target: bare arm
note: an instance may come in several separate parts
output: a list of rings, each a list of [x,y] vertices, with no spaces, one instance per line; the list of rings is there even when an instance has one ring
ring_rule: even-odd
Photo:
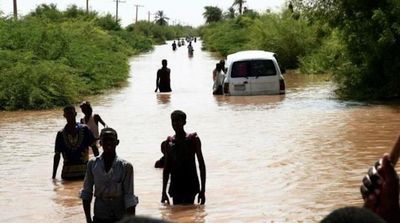
[[[168,196],[166,191],[170,173],[170,164],[168,156],[168,152],[166,151],[164,155],[165,157],[165,165],[163,171],[163,178],[162,193],[162,197],[161,201],[162,203],[167,202],[169,204],[170,204]]]
[[[124,197],[125,207],[127,207],[127,214],[131,215],[135,215],[136,210],[136,206],[138,202],[137,198],[134,194],[134,174],[133,167],[130,163],[126,163],[128,164],[125,164],[125,176],[123,180],[123,189]]]
[[[85,215],[86,221],[87,223],[91,223],[92,222],[91,213],[91,201],[93,196],[93,192],[94,178],[92,171],[92,167],[93,161],[89,161],[87,165],[87,167],[85,177],[83,184],[83,188],[80,193],[80,197],[82,200],[83,207]]]
[[[60,156],[61,151],[60,150],[60,144],[62,139],[62,135],[59,131],[56,136],[54,153],[55,152],[53,160],[53,168],[52,179],[55,179],[58,167],[59,166]]]
[[[196,138],[196,155],[198,160],[200,172],[201,186],[201,190],[199,194],[198,199],[199,203],[204,204],[205,202],[206,178],[206,168],[204,160],[202,153],[201,146],[201,142],[199,138]]]
[[[53,162],[53,168],[52,179],[55,179],[59,163],[60,159],[60,153],[56,152],[54,155]]]
[[[82,203],[83,203],[83,207],[86,219],[86,221],[87,223],[91,223],[92,221],[91,216],[91,212],[90,207],[91,201],[89,200],[83,200]]]
[[[85,137],[87,137],[89,142],[88,146],[92,146],[93,155],[97,157],[99,155],[99,151],[96,145],[97,140],[90,129],[86,126],[84,126],[85,130],[84,128],[85,133]],[[86,148],[89,149],[89,148],[90,147]]]
[[[160,78],[159,71],[157,71],[156,83],[156,87],[155,91],[156,93],[159,87],[159,80]]]
[[[104,122],[100,116],[101,115],[95,114],[94,117],[94,119],[97,125],[98,125],[99,121],[103,126],[106,126],[105,122]]]
[[[215,70],[213,70],[213,79],[215,82],[217,75],[217,71]]]
[[[390,159],[394,167],[395,165],[396,167],[396,164],[399,158],[400,154],[400,136],[398,136],[397,140],[390,153]]]

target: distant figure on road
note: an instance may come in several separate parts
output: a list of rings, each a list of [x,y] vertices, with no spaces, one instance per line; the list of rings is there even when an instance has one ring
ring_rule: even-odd
[[[165,163],[163,174],[162,197],[161,202],[170,203],[167,193],[167,185],[170,178],[170,183],[168,193],[173,199],[173,204],[193,204],[195,199],[196,194],[198,194],[198,203],[203,204],[205,203],[206,167],[202,153],[200,140],[196,133],[185,133],[184,126],[186,123],[186,114],[179,110],[177,110],[171,113],[171,120],[172,126],[176,135],[168,137],[166,141],[163,143],[165,147],[164,149]],[[199,166],[201,183],[201,187],[200,187],[197,173],[196,162],[196,156]]]
[[[175,51],[177,47],[177,45],[175,41],[173,41],[172,46],[173,51]]]
[[[191,42],[190,41],[188,45],[187,49],[188,47],[188,53],[190,57],[191,55],[192,57],[193,53],[194,50]]]
[[[164,59],[162,61],[162,68],[157,71],[156,86],[155,93],[158,89],[161,92],[170,92],[172,91],[170,85],[170,70],[167,66],[167,61],[168,60]]]
[[[63,129],[57,133],[55,145],[55,150],[53,166],[53,171],[52,178],[55,179],[60,159],[60,155],[61,153],[64,161],[61,175],[62,179],[72,180],[77,179],[83,179],[85,175],[86,171],[86,165],[89,158],[88,147],[93,144],[96,140],[89,128],[85,125],[76,122],[76,116],[77,114],[74,106],[70,105],[63,108],[63,115],[67,122],[67,123]],[[95,156],[99,154],[97,148],[92,148]]]

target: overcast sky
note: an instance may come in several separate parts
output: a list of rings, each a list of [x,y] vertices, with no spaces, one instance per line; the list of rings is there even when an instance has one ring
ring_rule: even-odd
[[[203,17],[204,7],[207,6],[216,6],[225,11],[231,6],[234,0],[120,0],[118,13],[123,26],[125,26],[135,21],[136,13],[135,5],[141,5],[138,8],[138,20],[148,20],[148,16],[150,12],[150,20],[154,20],[154,13],[161,10],[170,19],[168,23],[173,24],[179,23],[185,25],[198,26],[204,24],[205,21]],[[63,10],[68,6],[74,4],[81,8],[86,8],[86,0],[18,0],[18,15],[25,15],[37,7],[37,5],[44,3],[48,4],[53,3],[57,5],[58,9]],[[245,4],[248,8],[262,13],[268,9],[272,11],[280,11],[285,4],[285,0],[247,0]],[[89,9],[94,10],[102,14],[111,13],[109,14],[115,15],[116,9],[116,0],[89,0]],[[13,12],[13,0],[0,0],[0,10],[6,15],[11,15]]]

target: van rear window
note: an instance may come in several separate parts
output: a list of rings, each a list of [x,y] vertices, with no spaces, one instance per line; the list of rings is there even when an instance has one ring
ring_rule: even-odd
[[[275,76],[276,74],[276,70],[274,64],[272,60],[251,60],[247,61],[242,61],[234,62],[232,67],[231,78],[249,77],[270,76]]]

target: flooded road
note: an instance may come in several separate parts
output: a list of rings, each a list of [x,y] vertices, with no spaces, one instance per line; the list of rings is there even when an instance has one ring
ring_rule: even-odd
[[[212,70],[218,60],[209,53],[201,51],[201,46],[198,41],[194,46],[194,57],[188,58],[186,46],[173,52],[170,45],[157,46],[153,52],[130,59],[131,75],[126,85],[119,89],[108,91],[103,95],[87,98],[93,105],[94,113],[98,113],[109,126],[117,129],[121,143],[117,149],[118,155],[133,163],[135,172],[135,194],[139,196],[140,201],[136,211],[138,215],[144,215],[179,222],[316,222],[335,208],[351,205],[360,205],[359,184],[368,166],[372,164],[385,152],[389,151],[400,129],[400,105],[372,105],[334,100],[333,85],[326,77],[303,76],[292,73],[285,74],[287,94],[275,96],[229,97],[212,95]],[[55,135],[65,124],[61,109],[47,111],[23,112],[0,112],[0,222],[84,222],[85,218],[78,193],[83,181],[67,182],[60,180],[60,167],[55,182],[51,178]],[[170,121],[170,113],[177,109],[185,111],[188,115],[186,128],[187,132],[197,132],[201,140],[207,169],[206,206],[172,207],[161,205],[162,171],[153,168],[154,162],[161,157],[160,142],[173,133]],[[168,59],[168,65],[171,69],[171,94],[154,94],[156,73],[163,58]],[[77,120],[83,116],[79,109]]]

